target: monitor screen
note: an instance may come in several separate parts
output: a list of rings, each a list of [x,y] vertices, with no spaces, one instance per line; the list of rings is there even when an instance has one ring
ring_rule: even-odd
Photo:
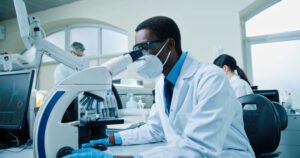
[[[254,90],[252,91],[256,94],[259,94],[264,96],[270,100],[276,102],[280,103],[279,102],[279,94],[278,90],[274,89],[272,90]]]
[[[22,129],[26,120],[27,112],[28,107],[30,99],[34,71],[21,71],[23,72],[18,72],[0,73],[0,129]]]

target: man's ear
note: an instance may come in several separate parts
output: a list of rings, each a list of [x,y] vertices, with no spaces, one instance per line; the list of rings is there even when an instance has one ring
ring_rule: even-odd
[[[168,49],[170,49],[174,48],[175,49],[176,42],[175,41],[173,38],[169,38],[169,41],[167,45]]]

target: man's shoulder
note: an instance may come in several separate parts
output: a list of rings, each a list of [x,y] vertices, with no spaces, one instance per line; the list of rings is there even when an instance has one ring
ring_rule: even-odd
[[[207,72],[212,71],[222,72],[220,68],[213,64],[212,64],[198,60],[192,56],[188,55],[187,57],[187,61],[191,63],[197,63],[193,65],[197,65],[198,67],[197,71],[198,70],[199,71],[203,71]]]
[[[185,73],[193,73],[193,77],[196,78],[200,79],[207,76],[225,75],[222,69],[212,64],[200,61],[189,55],[186,58],[186,62],[184,70],[185,68]]]
[[[198,68],[196,74],[199,75],[224,75],[224,72],[218,67],[212,64],[202,62],[198,62],[199,64],[198,63]]]

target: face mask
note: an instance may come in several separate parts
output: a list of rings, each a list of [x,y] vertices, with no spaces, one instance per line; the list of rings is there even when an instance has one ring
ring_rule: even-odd
[[[138,65],[137,74],[144,78],[149,80],[157,78],[162,73],[163,69],[163,67],[167,62],[169,58],[171,51],[169,51],[168,55],[163,64],[158,57],[158,56],[162,51],[163,49],[166,45],[168,41],[168,39],[159,51],[155,56],[150,54],[148,55],[146,55],[140,59],[141,60],[137,62]]]

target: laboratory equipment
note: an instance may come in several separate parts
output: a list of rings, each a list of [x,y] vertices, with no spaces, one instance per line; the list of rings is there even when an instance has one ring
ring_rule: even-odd
[[[31,90],[33,81],[34,71],[21,71],[17,72],[9,72],[0,74],[0,136],[1,134],[0,140],[0,144],[4,144],[8,146],[18,146],[22,144],[27,142],[29,138],[30,124],[31,126],[30,117],[27,123],[27,112],[30,108],[29,103],[30,105]]]
[[[122,123],[122,120],[118,120],[117,106],[115,101],[112,96],[112,77],[126,69],[127,65],[138,59],[143,54],[140,52],[133,51],[122,56],[115,58],[100,66],[96,67],[92,67],[81,71],[69,77],[56,87],[53,90],[48,96],[45,102],[41,107],[36,117],[34,132],[34,153],[35,157],[55,157],[67,151],[80,148],[81,144],[85,143],[92,139],[97,139],[106,137],[105,130],[107,124]],[[79,99],[80,104],[79,105],[79,120],[74,122],[64,123],[61,122],[63,116],[68,106],[75,97],[82,95]]]
[[[282,106],[288,111],[292,109],[292,104],[293,106],[292,102],[292,99],[291,92],[287,91],[286,90],[282,98]]]
[[[144,109],[145,105],[146,104],[142,101],[142,97],[140,95],[139,98],[137,105],[138,103],[138,108],[143,109]]]
[[[11,71],[21,70],[25,68],[30,68],[30,66],[28,66],[28,61],[25,60],[22,56],[23,55],[17,54],[13,54],[4,53],[0,54],[0,71],[6,71],[4,72]]]
[[[49,42],[44,39],[45,35],[44,31],[41,27],[39,18],[31,16],[28,16],[25,4],[23,0],[14,0],[15,9],[16,11],[18,24],[21,37],[24,44],[27,49],[31,48],[34,44],[36,48],[36,52],[35,58],[32,62],[22,66],[25,68],[30,68],[39,66],[42,58],[43,54],[45,54],[59,62],[75,70],[82,70],[88,67],[88,63],[83,61],[67,52],[68,51],[63,50],[50,42]]]
[[[141,87],[133,86],[125,86],[117,84],[114,84],[119,94],[123,107],[121,108],[126,108],[126,104],[129,100],[130,98],[127,96],[130,94],[132,94],[136,97],[134,98],[141,99],[144,104],[145,102],[144,108],[150,109],[154,102],[154,100],[153,89]],[[135,100],[137,101],[139,100]]]
[[[134,95],[131,93],[132,94],[128,94],[128,97],[129,99],[126,104],[126,108],[132,108],[130,109],[134,108],[138,108],[138,104],[137,103],[134,99]]]
[[[72,75],[63,81],[50,92],[45,101],[40,108],[35,119],[33,136],[34,156],[38,158],[55,157],[61,157],[69,153],[74,149],[80,148],[81,144],[85,143],[93,139],[106,138],[105,130],[107,124],[123,123],[123,120],[118,119],[117,105],[112,95],[112,77],[125,70],[129,64],[135,61],[143,55],[141,51],[133,51],[125,54],[119,57],[114,58],[100,66],[84,69],[88,66],[77,58],[55,46],[55,45],[43,39],[42,32],[38,18],[29,16],[28,25],[19,24],[27,21],[27,13],[23,0],[14,0],[19,27],[24,44],[28,48],[32,45],[36,46],[37,52],[41,54],[45,53],[49,56],[58,61],[75,70],[83,70]],[[62,119],[64,114],[69,105],[77,97],[79,97],[79,117],[78,121],[62,123]]]
[[[24,44],[27,49],[31,48],[33,42],[31,38],[30,31],[30,23],[36,18],[32,17],[28,17],[27,10],[24,2],[22,1],[24,0],[14,0],[14,4],[16,12],[18,23],[19,28],[21,37]]]

